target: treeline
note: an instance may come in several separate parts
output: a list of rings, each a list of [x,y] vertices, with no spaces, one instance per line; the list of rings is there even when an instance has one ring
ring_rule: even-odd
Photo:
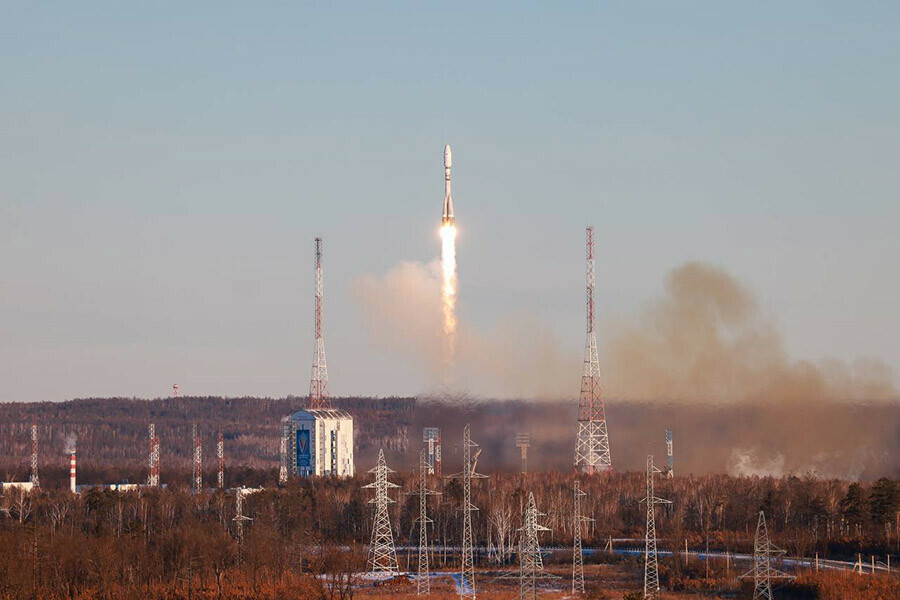
[[[178,489],[117,493],[95,489],[76,496],[55,489],[30,495],[6,490],[0,502],[0,598],[102,598],[165,597],[166,590],[180,594],[192,586],[222,590],[224,586],[236,586],[250,595],[288,585],[307,592],[289,592],[297,597],[318,597],[314,588],[329,578],[342,586],[353,571],[363,569],[363,546],[368,542],[372,523],[370,476],[342,480],[326,479],[292,480],[287,487],[261,490],[244,497],[243,544],[239,543],[234,492],[212,491],[195,496]],[[798,478],[738,478],[720,475],[658,481],[657,494],[673,501],[672,507],[658,509],[660,547],[680,550],[684,546],[750,552],[759,509],[766,512],[773,541],[795,555],[854,559],[857,552],[881,557],[898,552],[897,514],[900,509],[900,484],[888,478],[865,484]],[[496,474],[473,485],[473,502],[480,508],[473,521],[481,565],[510,565],[527,496],[533,491],[549,531],[541,537],[543,546],[568,546],[572,541],[572,489],[574,474],[549,472],[528,475]],[[644,525],[644,481],[641,473],[581,476],[584,512],[595,520],[585,529],[585,545],[603,548],[609,538],[641,538]],[[432,477],[429,485],[443,493],[429,502],[435,568],[456,568],[460,541],[462,488],[458,480]],[[398,547],[417,539],[414,521],[419,506],[412,492],[418,477],[399,473],[391,478],[401,487],[392,493],[391,518]]]

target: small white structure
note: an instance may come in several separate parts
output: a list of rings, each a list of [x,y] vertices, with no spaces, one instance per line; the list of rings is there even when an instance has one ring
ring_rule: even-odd
[[[336,409],[308,409],[295,412],[283,421],[283,435],[286,441],[288,470],[290,475],[309,476],[328,476],[349,477],[355,474],[353,447],[354,442],[353,417],[345,411]]]
[[[34,486],[32,482],[0,482],[0,491],[4,492],[9,491],[17,490],[25,493],[29,493],[33,491]]]

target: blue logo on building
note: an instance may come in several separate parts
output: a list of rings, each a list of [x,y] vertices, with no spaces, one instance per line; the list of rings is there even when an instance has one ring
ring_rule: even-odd
[[[298,430],[296,433],[297,467],[311,467],[310,437],[310,430]]]

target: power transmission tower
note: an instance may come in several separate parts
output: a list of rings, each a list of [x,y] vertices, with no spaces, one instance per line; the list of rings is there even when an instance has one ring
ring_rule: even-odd
[[[471,514],[479,509],[472,504],[471,497],[471,483],[473,479],[480,479],[488,477],[476,472],[477,461],[481,451],[476,443],[471,440],[470,427],[468,423],[464,428],[463,435],[463,471],[452,477],[463,480],[463,531],[462,558],[460,582],[460,597],[464,599],[476,599],[474,568],[472,523]],[[473,449],[477,449],[473,454]]]
[[[537,511],[533,493],[529,491],[529,497],[525,512],[523,525],[520,531],[519,561],[520,565],[520,600],[535,600],[537,596],[537,581],[544,577],[543,562],[538,537],[538,533],[542,531],[549,531],[549,529],[537,523],[538,517],[545,516]]]
[[[38,469],[38,432],[37,425],[32,418],[31,429],[31,482],[35,489],[40,487],[40,483]]]
[[[521,473],[527,473],[527,462],[528,450],[531,446],[530,441],[530,433],[518,433],[516,436],[516,446],[521,450]]]
[[[573,536],[573,565],[572,594],[585,594],[583,554],[582,549],[582,528],[584,523],[593,521],[592,518],[582,515],[581,506],[581,499],[587,495],[580,487],[580,481],[576,480],[574,484]]]
[[[417,595],[430,595],[429,545],[427,535],[427,525],[434,522],[427,515],[427,499],[429,495],[440,495],[440,493],[427,488],[427,476],[430,472],[429,459],[426,450],[424,449],[420,452],[419,473],[419,483],[417,491],[409,492],[409,495],[417,495],[419,499],[419,515],[416,521],[419,525],[418,559],[417,588]]]
[[[646,502],[646,517],[645,558],[644,583],[644,600],[658,599],[660,590],[658,571],[658,557],[656,541],[655,512],[655,505],[671,504],[670,501],[656,497],[654,489],[654,475],[662,472],[653,465],[653,456],[648,454],[646,466],[646,495],[642,502]]]
[[[149,438],[149,469],[147,485],[150,487],[158,487],[160,483],[159,478],[159,472],[160,450],[159,439],[156,434],[155,429],[155,424],[151,421],[148,428]]]
[[[217,457],[218,461],[217,484],[218,489],[223,490],[224,488],[224,443],[222,431],[219,430],[217,440]]]
[[[202,441],[196,424],[193,424],[193,431],[194,450],[193,455],[193,494],[201,494],[203,485],[202,470]]]
[[[388,504],[395,502],[388,497],[388,489],[400,487],[388,481],[387,475],[396,472],[386,466],[383,449],[379,451],[377,465],[368,472],[375,474],[375,481],[363,487],[375,489],[375,498],[369,502],[375,505],[375,515],[367,565],[369,571],[373,573],[381,573],[398,574],[399,570],[388,511]]]
[[[756,530],[754,550],[754,567],[739,578],[754,578],[754,589],[753,600],[773,600],[772,579],[780,578],[787,579],[794,579],[794,577],[775,569],[771,563],[771,559],[785,554],[784,550],[779,549],[770,543],[764,512],[760,511]]]
[[[328,381],[324,342],[324,292],[322,254],[322,239],[316,236],[315,244],[315,349],[310,386],[309,401],[309,409],[322,409],[331,407],[328,389]]]
[[[578,429],[575,453],[575,467],[588,474],[608,470],[612,468],[605,409],[600,382],[600,374],[597,344],[594,329],[594,296],[595,280],[593,246],[593,227],[586,227],[587,284],[586,288],[587,326],[585,352],[578,415]]]
[[[235,511],[236,515],[233,519],[235,523],[235,532],[238,543],[238,562],[242,562],[243,554],[244,528],[245,522],[253,520],[244,514],[243,509],[243,503],[244,497],[247,493],[243,487],[235,489]]]

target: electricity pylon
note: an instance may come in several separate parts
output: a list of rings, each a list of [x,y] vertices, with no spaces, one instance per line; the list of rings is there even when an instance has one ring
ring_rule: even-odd
[[[659,598],[660,587],[658,573],[658,558],[656,540],[655,513],[654,506],[664,504],[672,504],[668,500],[657,498],[654,491],[654,475],[662,472],[653,465],[653,455],[648,455],[646,465],[646,495],[642,502],[646,502],[646,519],[645,556],[644,585],[643,596],[644,600],[653,600]]]
[[[523,525],[520,531],[519,561],[520,565],[520,600],[535,600],[537,596],[537,583],[544,575],[543,565],[538,535],[542,531],[549,531],[549,529],[537,523],[538,517],[545,516],[537,511],[533,493],[529,491],[529,497],[525,512]]]
[[[238,562],[242,562],[243,557],[244,527],[245,523],[253,519],[243,514],[243,501],[247,491],[242,487],[235,489],[235,516],[233,520],[235,523],[235,533],[238,544]]]
[[[367,565],[369,572],[374,573],[381,573],[398,574],[399,570],[388,511],[388,504],[396,502],[388,497],[388,489],[400,487],[387,480],[388,473],[395,473],[386,464],[383,449],[379,452],[377,465],[368,472],[375,474],[375,481],[363,487],[375,489],[375,498],[369,502],[375,505],[375,515]]]
[[[739,578],[754,578],[754,589],[753,600],[772,600],[773,596],[771,580],[776,578],[793,579],[794,577],[773,568],[771,562],[771,558],[783,555],[785,551],[778,548],[770,543],[767,528],[764,512],[760,511],[756,530],[754,550],[754,567]]]
[[[463,480],[463,531],[462,560],[460,578],[460,599],[476,599],[475,587],[472,526],[471,513],[478,510],[471,502],[471,480],[488,477],[476,472],[477,461],[481,451],[479,448],[473,455],[473,449],[477,449],[479,445],[471,440],[470,427],[467,423],[464,429],[463,436],[463,471],[452,477]]]
[[[434,522],[427,515],[427,499],[429,495],[440,495],[440,493],[427,488],[427,475],[430,469],[427,452],[424,448],[420,453],[419,472],[419,483],[417,491],[407,493],[410,495],[417,495],[419,499],[419,515],[416,521],[419,525],[418,559],[417,588],[417,595],[430,595],[429,545],[427,535],[427,525]]]
[[[156,434],[154,422],[150,422],[148,427],[149,439],[149,458],[148,487],[158,487],[160,483],[160,463],[160,446],[159,439]]]
[[[574,483],[573,542],[573,561],[572,594],[584,594],[585,592],[582,544],[582,528],[584,523],[594,520],[581,514],[581,499],[588,495],[580,489],[580,481],[576,480]]]
[[[32,418],[31,429],[31,483],[33,484],[33,488],[40,488],[40,482],[38,470],[38,432],[37,425]]]

